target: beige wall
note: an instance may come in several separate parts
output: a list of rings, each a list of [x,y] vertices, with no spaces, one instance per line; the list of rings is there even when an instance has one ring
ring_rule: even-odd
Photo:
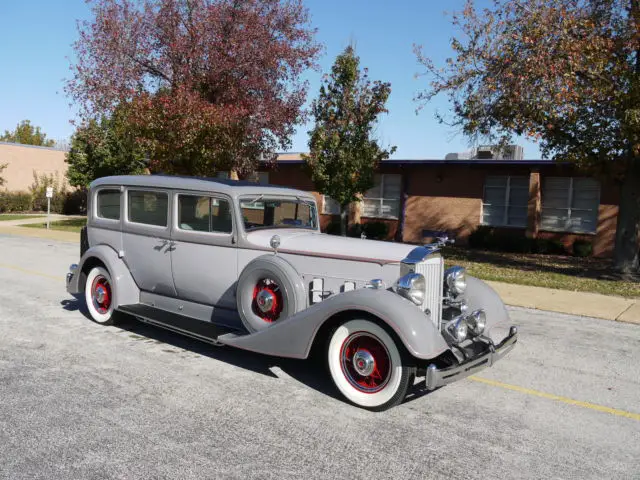
[[[65,175],[67,168],[65,161],[66,152],[50,148],[4,143],[0,142],[0,165],[7,164],[7,168],[0,174],[5,180],[5,185],[0,188],[12,191],[27,191],[33,182],[33,172],[58,175],[61,182],[66,180]]]

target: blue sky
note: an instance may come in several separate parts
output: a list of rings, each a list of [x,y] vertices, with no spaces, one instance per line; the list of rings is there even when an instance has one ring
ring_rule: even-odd
[[[465,150],[469,147],[467,140],[449,127],[438,124],[434,117],[434,111],[447,112],[450,108],[445,98],[436,99],[417,115],[414,94],[426,85],[426,79],[414,77],[420,69],[412,50],[413,43],[422,44],[435,61],[442,62],[450,53],[449,42],[454,33],[449,18],[443,11],[460,10],[464,0],[433,1],[429,0],[401,0],[397,2],[386,0],[306,0],[314,24],[318,29],[318,40],[326,46],[320,62],[322,72],[309,72],[306,76],[310,82],[310,99],[317,94],[323,72],[328,72],[336,56],[351,42],[355,43],[362,65],[369,68],[370,78],[391,82],[392,93],[388,103],[389,114],[382,118],[377,132],[384,145],[397,145],[396,158],[443,158],[446,153]],[[21,119],[29,119],[53,139],[65,140],[74,132],[70,120],[74,118],[74,110],[63,91],[64,79],[70,76],[69,59],[74,60],[71,44],[77,37],[76,20],[89,18],[90,10],[83,0],[65,0],[61,2],[34,0],[30,2],[4,2],[2,10],[3,27],[0,31],[0,57],[2,64],[0,79],[0,131],[13,128]],[[294,137],[291,151],[306,151],[310,125],[301,125]],[[525,158],[540,158],[539,149],[534,143],[520,142],[525,147]]]

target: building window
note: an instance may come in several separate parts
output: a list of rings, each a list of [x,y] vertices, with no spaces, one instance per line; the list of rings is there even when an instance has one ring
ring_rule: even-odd
[[[402,178],[401,175],[393,174],[381,174],[375,176],[375,186],[364,194],[363,203],[362,216],[367,217],[396,219],[399,217]]]
[[[167,227],[168,209],[168,196],[166,193],[149,191],[142,191],[128,190],[128,221],[148,225]]]
[[[523,227],[527,227],[527,213],[529,193],[529,178],[526,176],[487,176],[485,181],[483,201],[482,218],[482,224],[492,226],[502,226]]]
[[[546,230],[579,233],[596,233],[598,210],[600,200],[600,183],[592,178],[569,177],[548,177],[543,179],[541,229]]]
[[[328,195],[323,195],[323,206],[322,213],[328,215],[340,215],[341,211],[339,203]]]
[[[268,185],[269,183],[269,172],[253,172],[247,179],[247,181],[257,183],[261,185]]]
[[[97,195],[97,216],[101,218],[115,220],[120,220],[120,190],[114,190],[106,189],[104,190],[100,190]]]

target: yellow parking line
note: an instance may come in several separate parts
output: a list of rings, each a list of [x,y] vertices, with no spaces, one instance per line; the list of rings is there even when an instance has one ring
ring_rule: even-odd
[[[22,268],[22,267],[12,265],[2,264],[0,262],[0,268],[3,268],[18,271],[26,274],[43,277],[45,278],[57,280],[63,280],[66,278],[59,276],[55,276],[43,273]]]
[[[629,418],[640,421],[640,414],[625,411],[587,402],[576,400],[570,398],[544,392],[505,383],[475,376],[472,376],[468,379],[478,382],[530,395],[557,401],[564,403],[623,417]]]

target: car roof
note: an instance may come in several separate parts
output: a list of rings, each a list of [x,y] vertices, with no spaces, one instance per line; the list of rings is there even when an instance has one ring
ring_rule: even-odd
[[[258,184],[253,182],[203,177],[195,177],[159,174],[152,175],[127,175],[103,177],[95,180],[89,185],[92,190],[101,186],[123,186],[170,189],[201,191],[225,194],[232,197],[236,197],[244,195],[276,195],[295,196],[315,200],[314,196],[308,192],[288,187]]]

